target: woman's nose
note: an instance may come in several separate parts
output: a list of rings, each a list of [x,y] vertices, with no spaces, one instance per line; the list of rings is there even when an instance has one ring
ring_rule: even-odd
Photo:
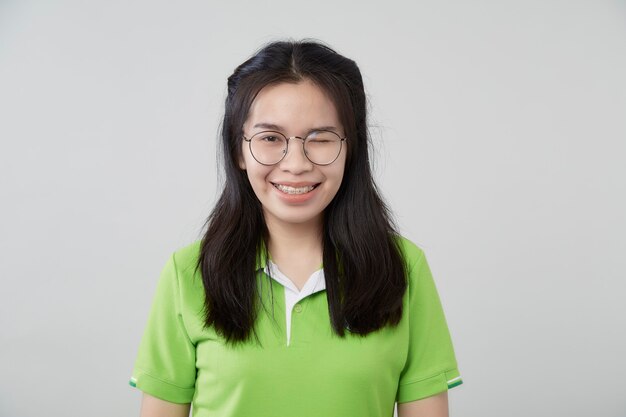
[[[313,164],[306,156],[304,152],[303,141],[300,137],[291,137],[288,142],[287,153],[280,163],[281,169],[290,171],[297,173],[310,170],[313,166]]]

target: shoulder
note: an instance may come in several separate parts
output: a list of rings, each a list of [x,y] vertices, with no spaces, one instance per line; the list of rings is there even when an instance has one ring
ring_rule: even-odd
[[[172,264],[179,294],[184,311],[200,311],[204,301],[203,297],[204,293],[203,283],[200,269],[198,267],[198,262],[201,246],[201,240],[197,240],[174,251],[170,258],[170,263]]]
[[[411,269],[425,256],[423,251],[420,247],[410,240],[405,237],[400,235],[396,235],[395,239],[398,247],[400,250],[405,262],[406,266]]]
[[[195,269],[197,264],[200,252],[201,243],[200,239],[197,240],[174,251],[172,255],[172,259],[178,272],[183,273]]]
[[[202,240],[198,239],[176,250],[174,253],[177,259],[180,259],[182,261],[192,261],[198,258],[199,253]]]

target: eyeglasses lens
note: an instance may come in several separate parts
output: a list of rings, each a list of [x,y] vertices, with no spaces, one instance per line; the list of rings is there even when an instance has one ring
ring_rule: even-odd
[[[305,154],[310,161],[319,165],[326,165],[332,163],[338,156],[341,150],[342,140],[336,133],[328,131],[316,131],[308,135],[304,142],[304,150]],[[250,150],[257,161],[263,164],[271,165],[280,162],[283,158],[287,151],[288,140],[284,135],[278,132],[268,131],[258,133],[251,138],[250,143]],[[292,143],[292,147],[296,144]]]

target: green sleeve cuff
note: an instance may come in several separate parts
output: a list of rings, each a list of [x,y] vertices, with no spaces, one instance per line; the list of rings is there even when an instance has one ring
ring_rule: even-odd
[[[157,398],[174,403],[184,404],[191,403],[195,392],[195,387],[189,388],[180,387],[152,376],[142,371],[136,370],[128,383],[133,387],[135,387],[144,392]]]
[[[424,379],[412,382],[399,386],[396,401],[400,403],[408,402],[417,400],[432,396],[455,387],[462,384],[463,382],[460,376],[458,369],[453,369]]]

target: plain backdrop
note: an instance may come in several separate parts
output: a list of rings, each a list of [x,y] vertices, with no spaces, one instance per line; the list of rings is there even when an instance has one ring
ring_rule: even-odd
[[[0,0],[0,400],[0,416],[138,416],[141,393],[127,384],[159,274],[171,252],[201,237],[202,226],[219,193],[216,142],[229,73],[268,40],[318,38],[360,64],[370,103],[376,181],[395,214],[402,233],[422,247],[427,254],[445,310],[464,384],[449,391],[451,417],[626,416],[626,302],[626,4],[621,1],[588,0],[448,1],[177,1]]]

